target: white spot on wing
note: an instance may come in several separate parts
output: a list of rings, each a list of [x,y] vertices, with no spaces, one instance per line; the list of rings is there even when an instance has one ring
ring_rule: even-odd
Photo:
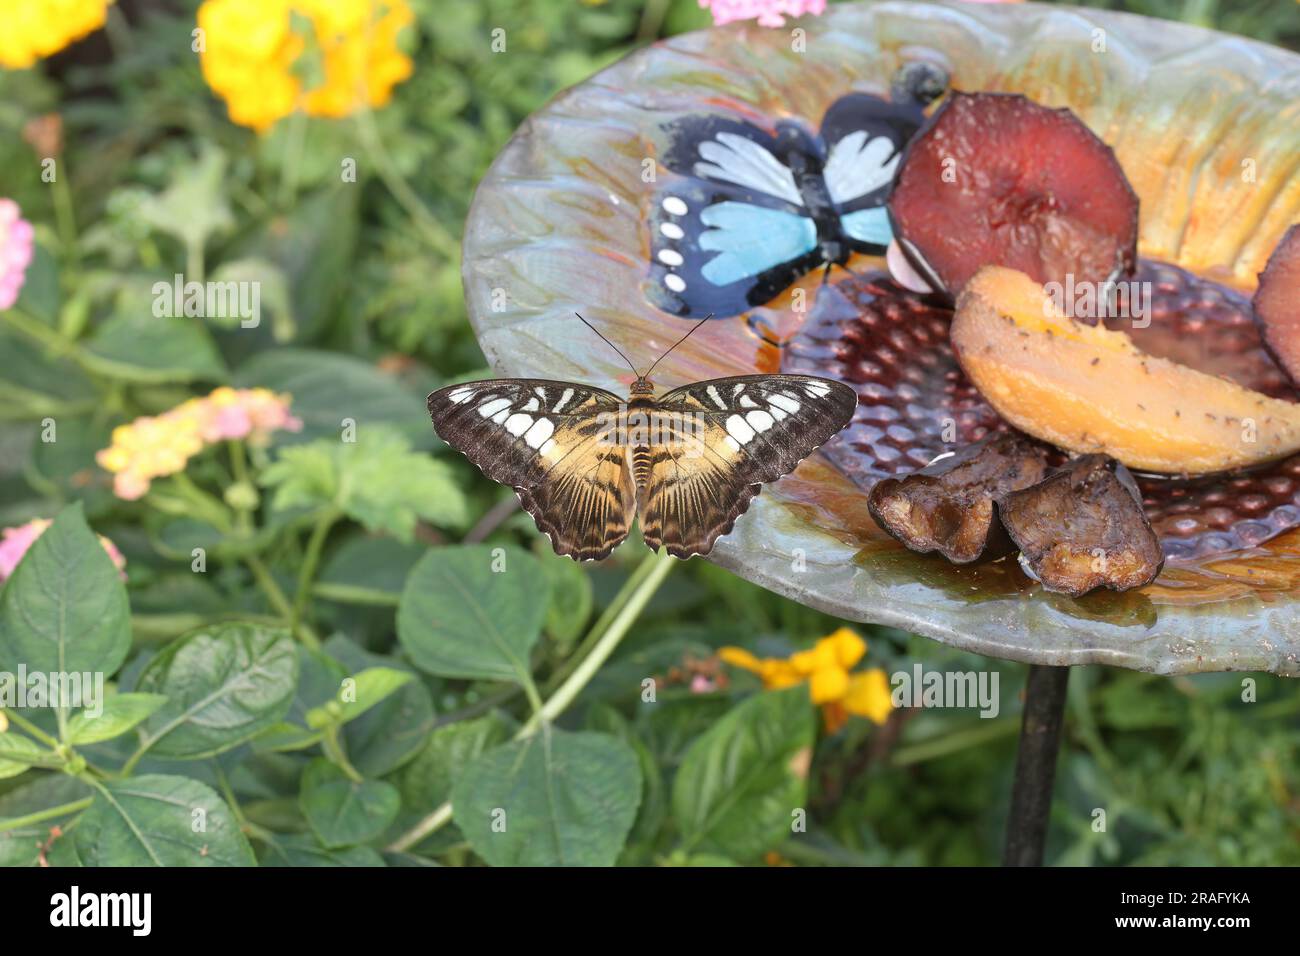
[[[746,414],[746,419],[747,423],[754,428],[755,431],[760,432],[764,431],[771,427],[774,423],[774,419],[770,414],[765,411],[757,409]]]
[[[528,430],[533,425],[533,420],[531,416],[521,413],[517,413],[509,416],[504,423],[505,429],[512,435],[518,437]]]
[[[660,223],[660,232],[669,239],[674,240],[679,240],[683,239],[685,234],[683,229],[675,223],[667,222]]]
[[[729,434],[724,437],[724,445],[734,452],[740,451],[741,445]]]
[[[509,399],[505,398],[495,398],[478,407],[478,413],[485,418],[490,418],[503,409],[509,408],[511,403]]]
[[[732,415],[727,418],[725,425],[727,433],[741,445],[748,443],[754,436],[754,431],[740,415]]]
[[[684,215],[688,212],[688,208],[685,202],[681,199],[675,196],[667,196],[662,202],[663,209],[671,215],[680,216]]]
[[[793,397],[784,393],[777,393],[769,396],[768,401],[770,405],[787,413],[794,413],[798,411],[800,407],[800,403]]]
[[[829,385],[818,382],[813,383],[809,383],[806,387],[807,392],[815,397],[820,398],[825,397],[830,391]]]
[[[543,444],[549,440],[554,431],[554,425],[546,418],[539,418],[524,435],[524,440],[526,444],[535,449],[540,449]]]
[[[679,276],[671,273],[664,276],[664,283],[672,292],[680,293],[684,291],[686,287],[686,282]]]
[[[572,398],[574,394],[574,388],[565,388],[560,398],[551,411],[559,413]]]
[[[675,250],[669,249],[661,249],[658,254],[659,260],[666,265],[673,267],[681,266],[684,261],[683,256]]]
[[[747,394],[742,394],[740,397],[740,406],[747,408],[757,408],[758,406],[756,402]]]
[[[450,401],[457,404],[463,403],[469,400],[473,395],[473,389],[466,387],[449,392],[447,396]]]
[[[533,397],[523,406],[522,410],[528,412],[534,412],[540,410],[540,404],[538,398]]]
[[[727,409],[727,405],[717,390],[716,386],[709,385],[706,390],[707,393],[719,410]]]

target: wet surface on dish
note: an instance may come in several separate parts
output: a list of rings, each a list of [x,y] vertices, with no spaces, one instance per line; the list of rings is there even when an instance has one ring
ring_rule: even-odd
[[[952,312],[936,297],[918,295],[899,287],[884,272],[872,272],[830,283],[817,297],[804,327],[789,341],[782,358],[782,371],[827,375],[850,383],[859,393],[859,407],[849,427],[824,449],[826,456],[862,489],[869,490],[879,479],[915,471],[943,453],[954,451],[1006,426],[963,374],[947,338]],[[1296,392],[1265,351],[1244,295],[1170,265],[1143,259],[1134,280],[1151,295],[1143,319],[1106,319],[1106,327],[1127,332],[1143,351],[1228,378],[1274,397],[1296,400]],[[1145,509],[1167,558],[1184,561],[1255,546],[1300,523],[1300,455],[1244,472],[1189,478],[1137,475]]]

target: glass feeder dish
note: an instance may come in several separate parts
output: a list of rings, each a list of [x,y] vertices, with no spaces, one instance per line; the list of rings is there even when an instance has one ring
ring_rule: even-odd
[[[856,90],[887,98],[899,67],[925,60],[946,70],[955,90],[1019,92],[1050,107],[1068,107],[1112,147],[1141,201],[1139,278],[1155,288],[1151,326],[1132,333],[1140,347],[1285,398],[1298,398],[1264,354],[1248,310],[1256,276],[1289,225],[1300,219],[1300,56],[1241,38],[1126,14],[1033,5],[860,3],[770,29],[746,22],[680,36],[639,51],[558,97],[523,124],[481,183],[465,230],[464,279],[471,322],[496,374],[582,381],[625,395],[633,375],[572,313],[579,311],[643,368],[691,327],[657,307],[650,300],[650,226],[669,142],[665,126],[687,115],[803,120],[812,130],[835,100]],[[916,468],[1001,424],[958,370],[947,343],[948,312],[890,282],[881,259],[858,255],[824,285],[819,269],[759,308],[710,321],[658,366],[653,380],[660,391],[700,379],[758,372],[797,371],[836,377],[856,386],[860,404],[851,426],[791,475],[766,487],[708,559],[764,587],[846,619],[895,626],[973,652],[1040,665],[1108,664],[1163,674],[1246,669],[1300,676],[1300,530],[1300,459],[1209,479],[1142,478],[1147,510],[1168,557],[1159,579],[1140,590],[1072,598],[1046,593],[1010,559],[964,568],[908,551],[880,530],[867,512],[867,492],[877,478]]]

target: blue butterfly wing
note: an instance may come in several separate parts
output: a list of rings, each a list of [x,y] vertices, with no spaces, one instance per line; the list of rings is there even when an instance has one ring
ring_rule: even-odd
[[[882,205],[859,210],[841,215],[841,225],[844,231],[850,238],[863,246],[885,248],[893,238],[892,228],[886,208]]]
[[[684,180],[663,191],[650,218],[652,231],[651,264],[647,296],[660,310],[684,317],[731,317],[771,300],[819,263],[817,231],[813,221],[790,204],[768,203],[764,198],[742,190],[723,188],[698,180]]]
[[[651,214],[651,263],[647,297],[661,310],[685,317],[731,317],[769,301],[818,264],[816,226],[803,207],[803,199],[790,166],[792,151],[815,149],[815,138],[795,124],[783,121],[770,132],[750,123],[714,115],[687,116],[668,126],[670,141],[663,163],[672,174],[656,197]]]
[[[826,158],[822,173],[828,194],[840,216],[841,227],[857,251],[873,254],[881,254],[894,236],[885,207],[904,148],[924,122],[924,112],[916,103],[893,103],[868,94],[858,93],[842,97],[829,108],[823,119],[821,132]]]

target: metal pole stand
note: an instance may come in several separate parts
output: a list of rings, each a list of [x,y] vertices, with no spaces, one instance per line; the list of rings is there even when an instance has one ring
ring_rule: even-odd
[[[1030,665],[1027,678],[1023,719],[1008,820],[1005,850],[1003,862],[1005,866],[1042,866],[1049,821],[1069,673],[1069,667]]]

